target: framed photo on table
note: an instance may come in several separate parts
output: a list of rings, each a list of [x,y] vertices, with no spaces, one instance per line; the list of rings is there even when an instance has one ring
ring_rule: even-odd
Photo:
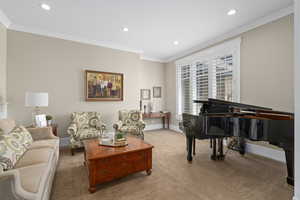
[[[42,115],[36,115],[35,118],[35,123],[36,127],[42,128],[40,127],[46,127],[47,126],[46,115],[44,114],[40,114]]]
[[[86,70],[85,73],[85,91],[86,101],[122,101],[123,99],[123,74],[119,73],[105,72]]]

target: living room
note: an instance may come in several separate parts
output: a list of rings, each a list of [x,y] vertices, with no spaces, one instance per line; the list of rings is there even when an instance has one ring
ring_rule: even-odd
[[[4,138],[24,132],[26,140],[19,152],[5,153],[9,157],[16,156],[9,165],[1,163],[4,158],[1,154],[0,196],[6,199],[181,199],[297,199],[297,148],[297,139],[294,129],[294,112],[297,116],[297,80],[295,55],[296,7],[298,1],[287,0],[242,2],[235,0],[225,3],[210,1],[173,2],[145,1],[113,2],[57,1],[53,0],[20,2],[12,0],[0,2],[0,131]],[[230,146],[236,141],[237,130],[222,136],[212,136],[209,130],[205,132],[205,137],[192,136],[188,134],[199,134],[189,129],[194,120],[186,121],[184,117],[185,112],[198,120],[199,115],[207,117],[203,109],[210,108],[201,105],[218,105],[209,100],[199,104],[193,100],[203,100],[208,98],[240,103],[240,108],[233,113],[235,117],[237,113],[254,112],[259,123],[267,119],[275,120],[274,116],[267,118],[271,107],[277,117],[293,123],[282,134],[293,134],[287,145],[283,146],[266,137],[246,138],[244,156]],[[106,146],[105,139],[110,140],[110,136],[125,143],[122,147]],[[216,160],[211,159],[211,147],[218,148]],[[258,125],[249,132],[257,131],[262,125]],[[50,178],[42,177],[46,169]],[[37,115],[44,117],[40,125]],[[244,104],[253,106],[246,111]],[[237,107],[232,104],[229,111]],[[251,113],[251,127],[254,120]],[[80,129],[84,129],[81,138]],[[102,156],[95,157],[96,152]]]

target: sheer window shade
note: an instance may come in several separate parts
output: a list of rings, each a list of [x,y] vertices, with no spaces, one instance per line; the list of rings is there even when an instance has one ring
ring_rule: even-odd
[[[201,99],[214,98],[231,101],[239,101],[239,74],[240,38],[208,50],[199,54],[188,57],[176,63],[177,71],[177,114],[180,118],[181,114],[185,112],[187,113],[198,114],[200,110],[200,105],[192,103],[194,99]]]

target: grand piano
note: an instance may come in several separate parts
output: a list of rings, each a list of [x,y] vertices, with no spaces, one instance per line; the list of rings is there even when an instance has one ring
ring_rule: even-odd
[[[195,100],[194,103],[201,104],[200,115],[194,115],[183,113],[183,121],[182,123],[185,134],[186,132],[187,146],[187,160],[192,161],[195,150],[195,139],[210,139],[212,151],[211,160],[224,160],[223,141],[226,138],[234,138],[234,142],[229,143],[227,147],[238,151],[242,156],[245,152],[245,138],[254,141],[267,141],[269,144],[277,146],[285,150],[287,170],[287,183],[294,186],[294,113],[275,111],[270,108],[256,106],[232,102],[214,99],[210,99],[206,100]]]

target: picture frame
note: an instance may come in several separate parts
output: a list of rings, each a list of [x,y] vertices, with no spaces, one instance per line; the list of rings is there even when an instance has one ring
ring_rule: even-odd
[[[151,98],[151,90],[149,89],[141,89],[140,91],[141,95],[140,93],[141,97],[140,96],[141,100],[150,100]]]
[[[154,87],[153,88],[153,98],[161,98],[162,96],[162,87],[158,86]]]
[[[124,77],[122,73],[106,72],[99,71],[85,70],[85,97],[86,101],[123,101],[123,87]]]

